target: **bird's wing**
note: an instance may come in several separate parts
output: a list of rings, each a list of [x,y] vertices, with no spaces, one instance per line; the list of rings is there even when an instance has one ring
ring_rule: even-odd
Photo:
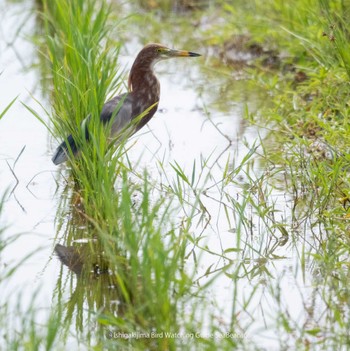
[[[133,117],[133,109],[131,95],[127,93],[122,95],[115,97],[107,102],[103,107],[100,117],[101,122],[106,125],[106,124],[111,123],[111,137],[116,137],[122,134],[128,130],[130,133],[129,125],[133,131],[132,121]]]
[[[120,140],[122,139],[126,139],[136,131],[136,125],[132,121],[134,116],[141,113],[137,110],[133,112],[132,97],[129,93],[114,97],[108,101],[103,107],[100,117],[101,122],[105,125],[111,124],[111,133],[110,137]],[[76,155],[79,151],[79,147],[71,134],[67,139],[67,141],[62,142],[56,150],[52,160],[56,165],[64,162],[68,159],[69,149]],[[91,119],[91,115],[89,115],[82,121],[81,127],[85,132],[85,136],[86,140],[90,140],[89,125]]]

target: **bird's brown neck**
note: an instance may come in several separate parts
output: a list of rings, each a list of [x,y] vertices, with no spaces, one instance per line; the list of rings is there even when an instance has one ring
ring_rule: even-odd
[[[134,97],[133,102],[134,100],[133,110],[135,114],[135,117],[147,110],[150,109],[147,114],[143,116],[141,120],[138,124],[136,130],[140,129],[150,120],[157,110],[160,96],[160,86],[159,82],[154,73],[151,64],[147,65],[143,62],[140,63],[136,60],[130,72],[128,83],[129,91]]]
[[[128,86],[129,92],[133,92],[135,94],[139,95],[141,94],[148,97],[150,94],[153,95],[157,102],[159,100],[160,90],[160,84],[153,71],[152,63],[145,62],[136,60],[133,65],[129,75]]]

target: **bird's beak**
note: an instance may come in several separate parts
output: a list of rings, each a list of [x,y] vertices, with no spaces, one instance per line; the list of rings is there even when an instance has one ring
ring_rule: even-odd
[[[169,51],[165,54],[170,57],[197,57],[202,55],[192,52],[188,51],[178,50],[169,49]]]

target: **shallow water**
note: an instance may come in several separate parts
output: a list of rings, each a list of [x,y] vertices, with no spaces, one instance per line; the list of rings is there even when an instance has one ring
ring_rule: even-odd
[[[33,16],[26,21],[20,32],[16,34],[16,23],[26,19],[31,9],[23,10],[23,3],[11,4],[0,0],[0,10],[9,14],[0,24],[0,88],[1,93],[0,112],[18,94],[18,100],[0,121],[0,177],[3,191],[8,188],[2,221],[10,226],[5,233],[6,238],[20,233],[19,238],[5,250],[0,261],[2,265],[19,261],[31,253],[30,257],[15,273],[2,289],[1,298],[16,304],[14,291],[21,292],[24,306],[31,304],[31,293],[38,290],[39,296],[36,306],[49,307],[61,265],[53,253],[56,213],[61,194],[62,180],[57,184],[58,172],[65,172],[51,164],[51,154],[57,143],[50,138],[47,131],[20,102],[39,109],[31,94],[44,105],[48,105],[47,96],[40,91],[38,71],[30,66],[37,60],[34,46],[26,39],[33,33],[35,22]],[[130,160],[139,162],[139,169],[146,167],[153,179],[162,182],[164,176],[159,173],[158,160],[162,161],[165,171],[170,178],[176,176],[170,164],[176,160],[189,174],[195,161],[199,164],[201,157],[210,158],[212,180],[206,182],[205,187],[211,187],[221,175],[228,158],[232,167],[238,165],[258,139],[264,135],[266,131],[248,125],[241,117],[247,103],[253,111],[258,104],[259,96],[258,92],[244,93],[244,82],[237,82],[237,101],[231,96],[226,100],[225,95],[217,93],[221,83],[228,79],[205,75],[205,58],[195,61],[181,60],[162,62],[156,68],[161,84],[161,99],[157,115],[131,142],[136,142],[129,153]],[[305,319],[303,301],[307,301],[311,292],[312,276],[303,277],[296,264],[299,252],[293,244],[279,245],[277,240],[272,240],[264,225],[252,210],[253,235],[242,238],[241,253],[228,253],[227,257],[236,262],[244,258],[247,272],[266,267],[276,283],[274,287],[264,278],[264,274],[257,274],[255,278],[249,275],[239,280],[238,299],[243,306],[245,298],[258,286],[248,312],[242,312],[242,328],[255,321],[246,336],[256,343],[275,346],[275,312],[280,308],[270,294],[270,289],[280,288],[282,304],[295,319]],[[222,207],[216,200],[220,200],[220,193],[214,186],[208,196],[201,198],[212,218],[205,232],[205,243],[211,251],[220,254],[227,249],[238,248],[234,227],[228,222]],[[219,308],[218,313],[226,325],[230,323],[234,283],[223,274],[208,291],[208,299]],[[291,203],[288,194],[273,190],[269,201],[276,201],[281,224],[290,222]],[[211,264],[218,268],[226,264],[228,260],[206,253],[202,255],[198,277],[202,276]],[[121,55],[121,64],[129,67],[141,45],[132,42]],[[241,198],[242,187],[229,187],[232,198]],[[257,178],[263,170],[257,160],[254,171]],[[206,86],[205,79],[211,79],[211,86]],[[17,39],[10,45],[6,44],[10,39]],[[241,95],[249,95],[249,100],[244,99]],[[246,182],[242,174],[242,184]]]

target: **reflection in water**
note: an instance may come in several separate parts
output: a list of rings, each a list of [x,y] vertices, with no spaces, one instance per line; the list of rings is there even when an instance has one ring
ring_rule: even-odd
[[[66,190],[62,196],[57,217],[58,237],[61,243],[55,245],[55,251],[61,262],[69,268],[70,272],[66,278],[63,269],[57,282],[56,296],[60,306],[66,306],[64,318],[68,325],[76,325],[78,330],[92,343],[92,338],[104,340],[111,333],[149,332],[151,330],[174,332],[179,329],[179,319],[183,312],[182,302],[189,293],[192,282],[185,271],[183,265],[186,244],[184,237],[186,230],[175,230],[167,221],[163,222],[155,218],[168,218],[173,213],[171,206],[163,200],[150,199],[146,174],[143,184],[147,186],[140,192],[139,186],[131,183],[125,177],[119,180],[121,190],[115,190],[113,206],[114,219],[97,223],[86,212],[77,188],[73,192]],[[168,342],[173,345],[176,340],[166,341],[144,338],[141,342],[149,348],[159,350],[159,343]],[[112,339],[113,343],[124,343],[128,340],[116,340]],[[94,335],[89,335],[93,325]],[[70,284],[65,283],[70,280]]]
[[[53,232],[52,215],[47,221],[48,229],[36,226],[41,224],[48,208],[57,205],[55,250],[58,257],[71,271],[61,270],[54,292],[58,305],[64,307],[66,325],[75,336],[75,330],[91,335],[91,324],[98,330],[91,338],[105,337],[107,324],[110,332],[117,331],[182,330],[184,320],[195,319],[191,314],[196,307],[207,318],[219,321],[220,330],[233,328],[251,332],[257,345],[255,330],[266,330],[273,338],[279,313],[284,313],[297,321],[301,320],[303,302],[308,302],[308,292],[312,292],[310,317],[315,309],[314,296],[321,288],[310,286],[314,279],[316,286],[330,269],[324,263],[310,269],[312,275],[292,256],[298,255],[312,265],[312,255],[319,252],[322,244],[332,250],[331,241],[311,244],[306,240],[286,231],[298,224],[303,235],[315,224],[300,222],[301,214],[296,212],[290,196],[286,192],[286,177],[276,186],[276,175],[264,156],[249,163],[258,148],[251,147],[255,140],[264,137],[264,132],[248,125],[241,117],[247,102],[250,112],[255,111],[266,96],[262,92],[249,89],[245,81],[236,81],[232,76],[232,70],[221,75],[213,64],[189,70],[183,66],[184,77],[167,77],[159,66],[163,90],[162,104],[164,113],[159,113],[150,127],[158,137],[158,142],[150,133],[138,137],[138,142],[128,154],[128,163],[136,164],[142,155],[139,169],[147,169],[149,178],[155,181],[150,185],[145,177],[137,175],[132,179],[118,179],[117,190],[107,189],[113,197],[109,215],[103,214],[98,226],[88,215],[78,188],[70,183],[63,190],[40,207],[38,201],[25,204],[29,214],[14,216],[18,230]],[[39,131],[30,115],[18,121],[24,110],[15,110],[13,118],[15,126],[7,124],[12,118],[1,119],[2,144],[1,151],[15,160],[25,142],[27,146],[15,170],[20,183],[15,192],[20,196],[29,193],[22,184],[28,184],[33,175],[47,169],[50,157],[41,153],[47,147],[45,130]],[[222,273],[216,280],[211,291],[214,306],[206,309],[205,302],[208,292],[201,290],[217,272]],[[49,68],[44,59],[39,66],[42,75],[41,82],[48,84]],[[51,177],[42,181],[40,190],[50,186],[62,190]],[[42,261],[37,259],[35,268],[26,275],[33,277],[41,267]],[[345,290],[339,308],[345,308],[348,295]],[[171,201],[175,196],[182,207],[175,210]],[[296,298],[290,286],[300,288],[300,298]],[[145,340],[146,348],[159,349],[159,345],[154,346]],[[101,204],[95,208],[97,213],[107,197],[102,196]],[[17,139],[5,139],[15,131]],[[325,304],[320,296],[317,308]],[[58,184],[63,180],[66,173],[62,171]],[[144,192],[140,183],[151,188]],[[19,91],[12,91],[9,102]],[[182,66],[174,65],[165,68],[178,69]],[[41,212],[33,217],[33,208]],[[45,85],[42,90],[49,91],[51,86]],[[336,278],[332,278],[331,284],[337,286]],[[39,136],[45,141],[38,146]],[[7,85],[7,79],[3,92],[8,93]],[[168,201],[159,201],[160,194]],[[36,33],[41,34],[40,22]],[[123,208],[120,204],[121,198],[125,200]],[[22,179],[29,174],[28,181]],[[171,348],[165,344],[162,349]],[[219,304],[219,312],[214,311]],[[336,274],[349,274],[345,271]]]
[[[104,261],[105,265],[101,266],[100,260],[100,255],[94,255],[97,257],[93,257],[94,250],[91,249],[88,244],[84,244],[80,247],[71,246],[67,247],[56,243],[55,251],[59,258],[61,262],[65,265],[72,271],[79,276],[81,276],[84,270],[84,274],[89,274],[93,273],[95,277],[99,276],[99,275],[108,273],[108,265]]]
[[[111,315],[117,317],[123,316],[125,300],[123,302],[123,294],[119,288],[115,272],[110,267],[111,265],[107,262],[101,249],[96,241],[69,247],[60,244],[56,244],[55,251],[61,262],[69,268],[77,277],[74,282],[67,301],[60,301],[60,297],[64,289],[64,284],[61,285],[63,276],[59,276],[58,285],[59,288],[58,293],[59,302],[66,307],[64,312],[66,321],[70,324],[75,321],[81,332],[85,332],[87,325],[95,324],[96,328],[100,325],[95,323],[95,316],[97,312],[100,315]],[[95,330],[96,334],[95,337],[98,337],[98,329],[105,335],[105,328],[101,326]]]
[[[59,213],[60,230],[64,229],[63,241],[65,245],[59,244],[55,244],[55,252],[61,262],[74,274],[76,278],[67,276],[66,278],[62,270],[58,278],[56,294],[60,305],[65,306],[64,318],[68,325],[75,324],[78,330],[85,335],[88,339],[93,338],[103,337],[106,333],[105,327],[96,322],[96,312],[99,315],[109,315],[117,317],[123,314],[123,295],[119,287],[116,276],[115,260],[109,260],[103,247],[103,243],[93,230],[85,215],[80,196],[73,192],[69,204],[70,213],[67,214],[66,201],[67,193],[62,196],[62,205],[59,209],[64,211],[64,217]],[[64,292],[68,289],[69,296],[65,302],[64,298]],[[65,279],[70,279],[73,282],[67,286]],[[65,224],[62,220],[62,218],[68,218]],[[92,329],[95,335],[90,335]],[[66,243],[70,243],[70,246],[66,246]]]

